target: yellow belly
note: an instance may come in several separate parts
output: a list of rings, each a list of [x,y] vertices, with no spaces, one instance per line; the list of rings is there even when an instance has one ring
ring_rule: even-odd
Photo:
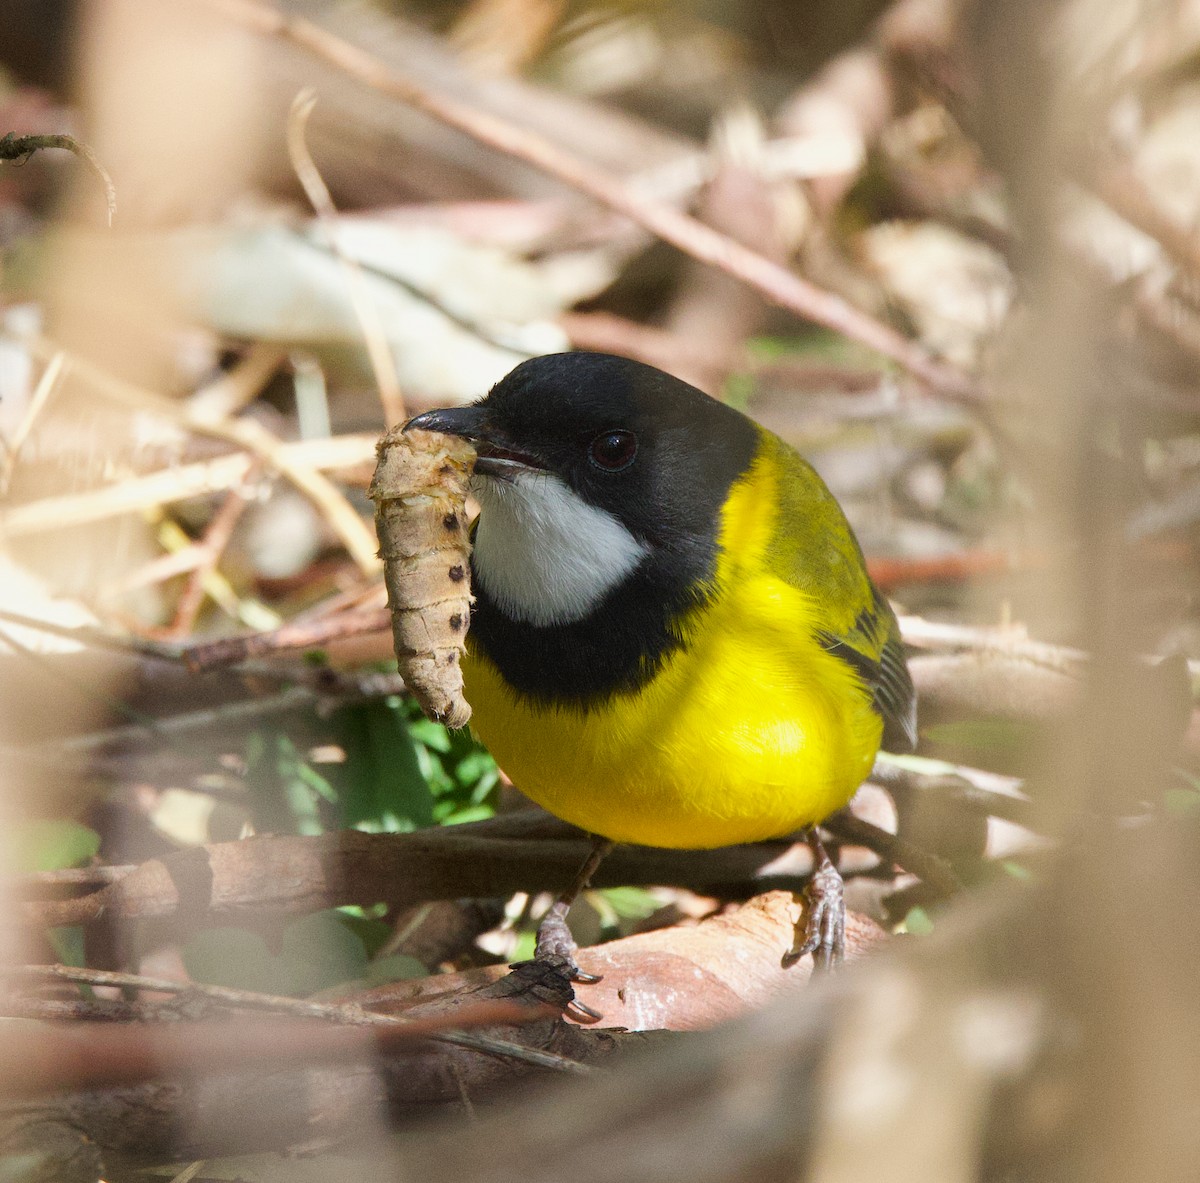
[[[766,574],[740,580],[687,623],[688,647],[671,658],[649,685],[590,711],[542,707],[516,698],[487,659],[469,653],[463,667],[474,729],[521,791],[555,815],[615,841],[679,848],[708,848],[777,836],[821,820],[846,803],[871,769],[883,726],[853,670],[814,642],[807,626],[813,607],[802,592]]]
[[[764,433],[762,452],[748,473],[734,485],[723,509],[712,600],[680,624],[685,645],[665,663],[649,685],[590,709],[542,707],[516,698],[490,661],[469,649],[463,666],[467,699],[473,707],[472,727],[521,790],[555,815],[612,840],[674,848],[708,848],[779,836],[824,819],[846,803],[870,771],[882,736],[882,719],[871,704],[871,694],[852,668],[813,639],[819,629],[839,634],[870,601],[871,589],[852,538],[832,498],[795,505],[779,496],[779,479],[806,480],[780,442]],[[780,578],[779,555],[804,568],[797,540],[842,560],[847,577],[824,588],[819,601],[801,587],[803,577]]]

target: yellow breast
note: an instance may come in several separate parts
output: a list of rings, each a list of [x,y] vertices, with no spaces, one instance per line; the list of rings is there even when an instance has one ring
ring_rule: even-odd
[[[708,848],[781,835],[820,820],[845,804],[870,770],[881,737],[882,723],[855,671],[812,639],[829,614],[812,596],[771,573],[763,559],[774,538],[777,468],[768,454],[734,486],[723,513],[714,597],[679,623],[685,641],[647,685],[589,709],[544,706],[517,699],[487,658],[469,651],[464,666],[467,699],[473,707],[472,726],[517,786],[549,811],[592,832],[618,841],[677,848]]]

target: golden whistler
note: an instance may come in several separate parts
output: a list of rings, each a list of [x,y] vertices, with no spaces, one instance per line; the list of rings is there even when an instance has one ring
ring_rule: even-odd
[[[613,841],[699,849],[780,836],[820,822],[846,804],[870,770],[880,744],[907,751],[915,741],[914,695],[893,611],[869,579],[861,550],[840,507],[813,468],[784,442],[723,403],[656,369],[607,354],[573,353],[536,358],[519,366],[476,405],[423,413],[409,426],[469,440],[478,452],[470,487],[482,506],[472,533],[473,612],[463,672],[475,730],[519,788],[543,807],[597,835],[595,863]],[[841,943],[841,883],[813,833],[820,891],[796,948],[836,961]],[[539,955],[561,954],[573,966],[569,933],[561,922],[571,892],[540,933]]]

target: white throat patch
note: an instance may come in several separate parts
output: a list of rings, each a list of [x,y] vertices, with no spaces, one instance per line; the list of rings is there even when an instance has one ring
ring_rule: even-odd
[[[471,485],[482,506],[474,541],[473,565],[482,588],[505,614],[517,621],[543,627],[570,623],[584,618],[648,554],[648,547],[637,539],[612,515],[587,503],[556,475],[522,470],[503,480],[477,475]]]

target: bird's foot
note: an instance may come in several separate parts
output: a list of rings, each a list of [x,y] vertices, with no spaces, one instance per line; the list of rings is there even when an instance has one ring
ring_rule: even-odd
[[[567,906],[559,900],[546,913],[538,926],[536,947],[532,960],[513,964],[511,968],[527,977],[532,973],[565,978],[567,983],[594,984],[601,980],[600,975],[589,974],[580,969],[575,959],[578,947],[566,922]],[[595,1022],[602,1018],[601,1014],[578,1000],[572,991],[572,997],[566,1008],[567,1013],[580,1022]]]
[[[786,969],[809,953],[813,954],[814,973],[830,972],[843,962],[845,945],[845,908],[843,879],[820,844],[816,843],[814,849],[819,852],[817,866],[804,891],[805,910],[801,922],[797,924],[794,945],[781,962]]]

